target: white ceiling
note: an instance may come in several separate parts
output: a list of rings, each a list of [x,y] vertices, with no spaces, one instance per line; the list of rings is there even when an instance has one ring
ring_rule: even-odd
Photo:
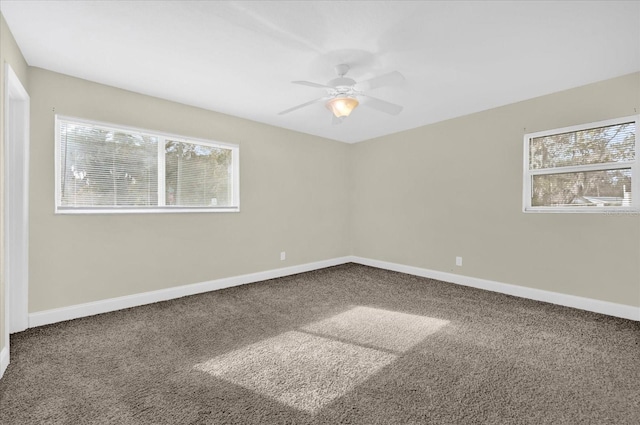
[[[262,1],[256,2],[170,1],[0,1],[1,10],[29,65],[121,88],[340,141],[356,142],[640,70],[640,1],[557,1],[553,2],[493,1],[406,2],[394,1]],[[345,62],[353,67],[348,75],[358,81],[398,69],[407,80],[396,86],[376,89],[369,94],[405,106],[400,116],[390,116],[370,108],[358,107],[342,125],[332,125],[330,113],[321,103],[280,116],[277,112],[324,95],[323,89],[291,84],[292,80],[308,80],[324,83],[335,77],[333,66]]]

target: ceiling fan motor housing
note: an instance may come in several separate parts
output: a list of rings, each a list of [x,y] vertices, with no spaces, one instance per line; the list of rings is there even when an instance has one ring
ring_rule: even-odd
[[[340,77],[330,80],[327,85],[333,87],[337,88],[342,87],[351,87],[356,84],[356,81],[350,78],[346,77]]]

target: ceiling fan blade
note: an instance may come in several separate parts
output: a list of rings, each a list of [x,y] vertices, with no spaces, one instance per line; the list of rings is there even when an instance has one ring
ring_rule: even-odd
[[[334,87],[329,86],[322,84],[306,81],[292,81],[292,83],[296,84],[309,86],[311,87],[322,88],[333,89]]]
[[[380,87],[396,84],[402,82],[405,78],[399,71],[394,71],[389,73],[385,74],[357,83],[355,86],[356,89],[364,91],[374,89]]]
[[[367,100],[361,104],[385,113],[393,115],[397,115],[403,110],[403,106],[395,104],[379,99],[366,95],[359,95],[364,97]]]
[[[332,124],[334,125],[338,125],[342,123],[343,122],[343,118],[336,117],[336,116],[332,114]]]
[[[323,101],[329,98],[325,97],[322,97],[322,98],[315,99],[310,101],[279,112],[278,115],[283,115],[291,112],[296,110],[310,105],[319,102]]]

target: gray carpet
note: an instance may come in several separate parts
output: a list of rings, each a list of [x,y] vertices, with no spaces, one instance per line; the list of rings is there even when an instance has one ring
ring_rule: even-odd
[[[640,424],[640,323],[352,264],[322,270],[28,330],[11,337],[11,363],[0,384],[0,424],[507,424]]]

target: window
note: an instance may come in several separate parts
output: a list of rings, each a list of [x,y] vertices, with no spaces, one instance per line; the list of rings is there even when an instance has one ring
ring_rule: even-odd
[[[238,146],[170,135],[65,117],[56,116],[56,213],[156,212],[233,211],[239,211]]]
[[[637,159],[638,142],[636,136],[639,118],[636,116],[529,134],[524,136],[524,210],[538,212],[585,212],[636,211],[640,205],[640,172]]]

